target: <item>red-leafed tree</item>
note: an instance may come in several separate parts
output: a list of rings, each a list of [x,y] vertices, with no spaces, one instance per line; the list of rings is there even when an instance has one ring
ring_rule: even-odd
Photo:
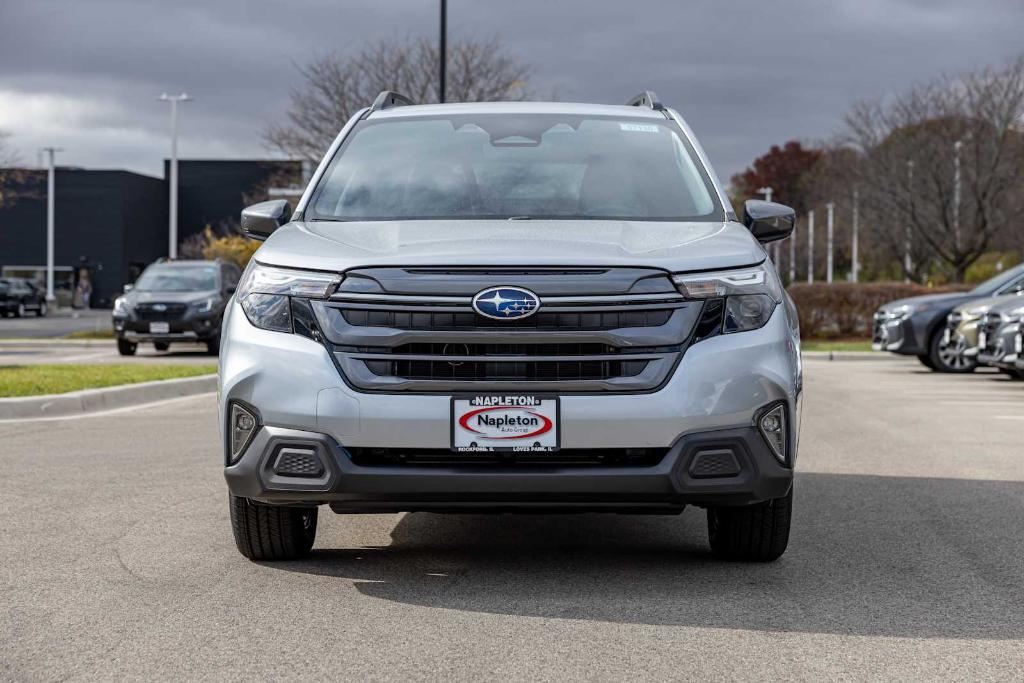
[[[774,144],[766,154],[759,157],[744,171],[731,177],[734,196],[740,206],[745,199],[762,197],[758,190],[764,187],[772,187],[772,200],[788,205],[802,213],[807,209],[807,200],[803,180],[806,175],[822,156],[821,150],[807,147],[797,141],[789,141],[781,147]]]

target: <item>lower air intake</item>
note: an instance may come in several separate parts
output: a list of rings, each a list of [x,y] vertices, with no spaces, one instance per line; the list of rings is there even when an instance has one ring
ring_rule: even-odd
[[[290,448],[281,448],[273,468],[274,473],[281,476],[312,478],[320,477],[324,472],[323,466],[313,450]]]

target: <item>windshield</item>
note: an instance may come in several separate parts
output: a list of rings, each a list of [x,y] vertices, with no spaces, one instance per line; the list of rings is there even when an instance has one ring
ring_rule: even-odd
[[[217,265],[199,265],[193,266],[167,265],[165,266],[152,266],[146,269],[135,285],[135,289],[139,291],[160,291],[164,292],[179,291],[204,291],[217,289]]]
[[[568,115],[481,114],[452,116],[395,118],[360,122],[332,161],[313,197],[310,220],[522,219],[724,220],[724,213],[713,193],[713,186],[678,128],[669,120]]]
[[[1024,276],[1024,264],[1022,264],[998,274],[976,286],[970,293],[975,294],[985,294],[996,291],[1020,277]]]

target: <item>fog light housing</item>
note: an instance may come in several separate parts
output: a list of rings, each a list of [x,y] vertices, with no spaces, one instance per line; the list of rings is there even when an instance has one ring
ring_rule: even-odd
[[[228,428],[230,451],[228,465],[233,464],[237,462],[249,444],[258,429],[259,422],[255,414],[238,403],[231,403]]]
[[[787,465],[787,429],[785,405],[780,403],[762,414],[758,421],[758,428],[762,436],[775,458],[783,465]]]

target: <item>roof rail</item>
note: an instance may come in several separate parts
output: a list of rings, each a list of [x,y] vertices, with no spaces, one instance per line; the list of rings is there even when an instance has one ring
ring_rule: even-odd
[[[636,96],[628,101],[626,106],[632,106],[645,107],[653,110],[664,111],[665,107],[653,91],[648,90]]]
[[[396,92],[392,91],[382,91],[375,99],[370,108],[373,111],[386,109],[398,106],[412,105],[416,104],[407,97]]]

